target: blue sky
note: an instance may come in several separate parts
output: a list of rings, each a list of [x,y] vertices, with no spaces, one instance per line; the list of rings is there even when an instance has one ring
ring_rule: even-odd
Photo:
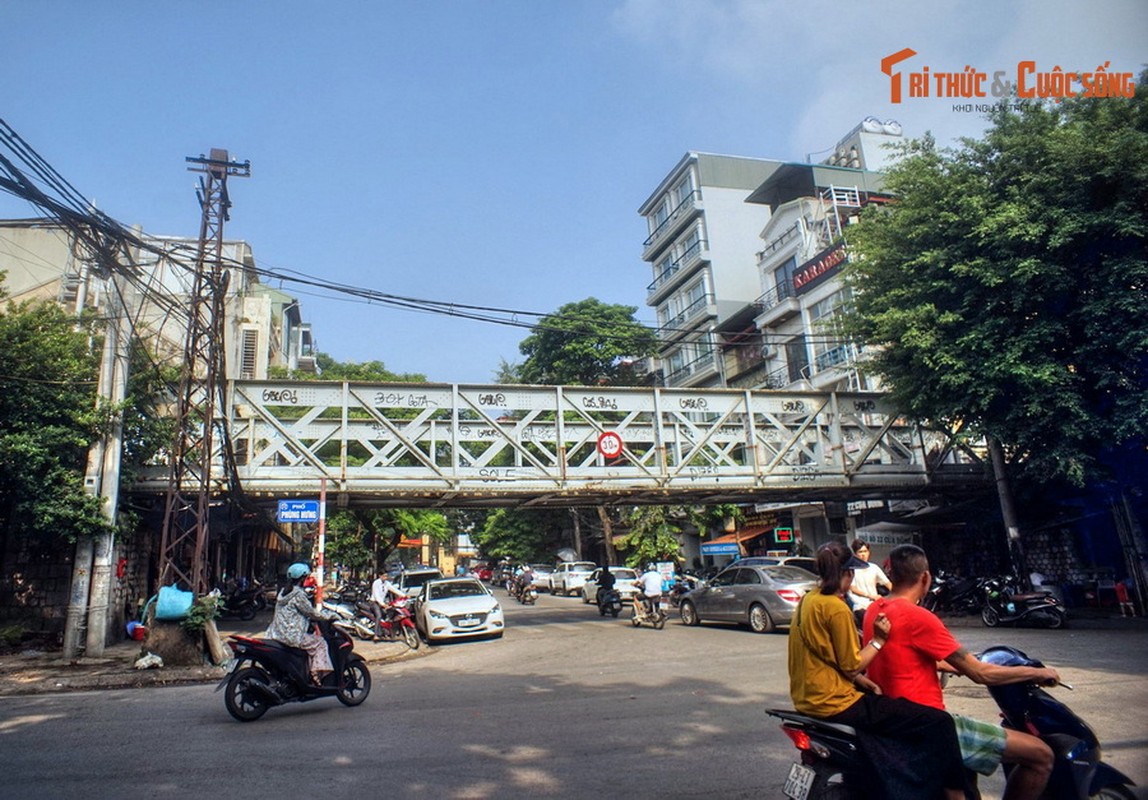
[[[1018,61],[1033,58],[1041,68],[1090,69],[1109,61],[1111,70],[1138,72],[1148,60],[1148,4],[1138,0],[1099,2],[790,2],[786,0],[490,0],[486,2],[371,2],[275,0],[164,2],[6,0],[0,7],[0,115],[80,191],[112,217],[153,234],[196,236],[199,212],[184,158],[219,147],[252,164],[252,178],[232,181],[233,210],[226,236],[248,240],[260,265],[405,296],[544,312],[586,297],[637,306],[639,319],[653,320],[643,301],[650,273],[639,257],[646,227],[635,211],[684,153],[693,150],[799,161],[832,145],[867,115],[899,120],[910,137],[931,130],[943,143],[982,129],[980,115],[952,110],[953,102],[936,98],[892,105],[880,58],[910,46],[934,69],[1015,70]],[[525,330],[339,300],[286,284],[300,299],[322,350],[345,361],[381,360],[393,371],[423,373],[436,382],[488,382],[502,359],[515,362]],[[0,217],[31,217],[32,207],[0,193]]]

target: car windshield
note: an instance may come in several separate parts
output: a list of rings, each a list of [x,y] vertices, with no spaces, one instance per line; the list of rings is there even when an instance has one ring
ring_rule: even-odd
[[[430,600],[487,595],[486,591],[477,581],[452,581],[432,584],[428,588]]]
[[[531,567],[536,573],[541,572],[549,573],[553,571],[553,567],[549,565],[545,564],[532,564]]]
[[[439,570],[416,573],[407,573],[402,576],[401,581],[402,585],[407,588],[420,587],[429,580],[441,578],[442,574]]]
[[[596,565],[590,562],[579,562],[570,565],[568,569],[572,572],[592,572],[596,567]]]
[[[627,568],[611,568],[610,571],[616,578],[624,580],[633,580],[637,578],[637,574],[633,569]]]

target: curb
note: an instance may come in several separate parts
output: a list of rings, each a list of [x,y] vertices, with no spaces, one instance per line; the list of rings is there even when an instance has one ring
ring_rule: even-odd
[[[0,697],[35,695],[70,692],[161,687],[219,682],[231,672],[224,667],[211,665],[170,667],[137,670],[132,666],[139,654],[139,647],[118,645],[114,648],[121,651],[115,656],[96,659],[79,659],[73,662],[34,651],[0,659]],[[434,652],[432,648],[422,646],[417,650],[381,655],[361,652],[369,666],[382,666],[423,657]]]

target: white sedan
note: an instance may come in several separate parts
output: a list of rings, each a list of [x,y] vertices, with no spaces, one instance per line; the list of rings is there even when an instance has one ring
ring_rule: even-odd
[[[428,642],[463,638],[480,637],[500,638],[504,630],[504,620],[502,608],[488,588],[475,578],[462,577],[428,581],[419,592],[415,605],[415,617],[416,627]]]
[[[610,566],[609,570],[615,578],[615,589],[619,592],[624,602],[632,599],[637,590],[635,583],[638,577],[637,572],[631,568],[620,566]],[[599,578],[602,570],[598,568],[593,571],[582,586],[581,594],[584,604],[596,603]]]

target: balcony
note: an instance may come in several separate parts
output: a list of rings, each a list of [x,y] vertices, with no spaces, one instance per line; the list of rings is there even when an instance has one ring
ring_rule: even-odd
[[[666,377],[666,385],[672,387],[690,385],[697,385],[706,379],[719,375],[719,355],[714,349],[709,351],[682,365],[667,372]]]
[[[789,227],[776,237],[766,244],[765,248],[757,253],[757,258],[759,266],[768,260],[784,246],[802,234],[802,225],[800,220]]]
[[[648,261],[650,255],[659,243],[665,242],[667,238],[674,234],[693,216],[693,211],[699,206],[701,195],[700,191],[694,190],[682,200],[650,234],[643,243],[643,259]]]
[[[691,322],[695,322],[698,318],[710,316],[707,312],[713,302],[713,295],[706,294],[697,298],[672,318],[666,321],[657,331],[657,335],[660,340],[670,340],[685,334]]]
[[[648,286],[647,304],[656,304],[659,294],[673,285],[678,284],[689,275],[691,267],[702,260],[702,253],[709,247],[705,239],[699,239],[671,262],[669,266],[654,279]]]
[[[755,304],[762,310],[757,319],[759,328],[772,327],[796,315],[800,310],[800,304],[791,281],[787,280],[759,297]]]

